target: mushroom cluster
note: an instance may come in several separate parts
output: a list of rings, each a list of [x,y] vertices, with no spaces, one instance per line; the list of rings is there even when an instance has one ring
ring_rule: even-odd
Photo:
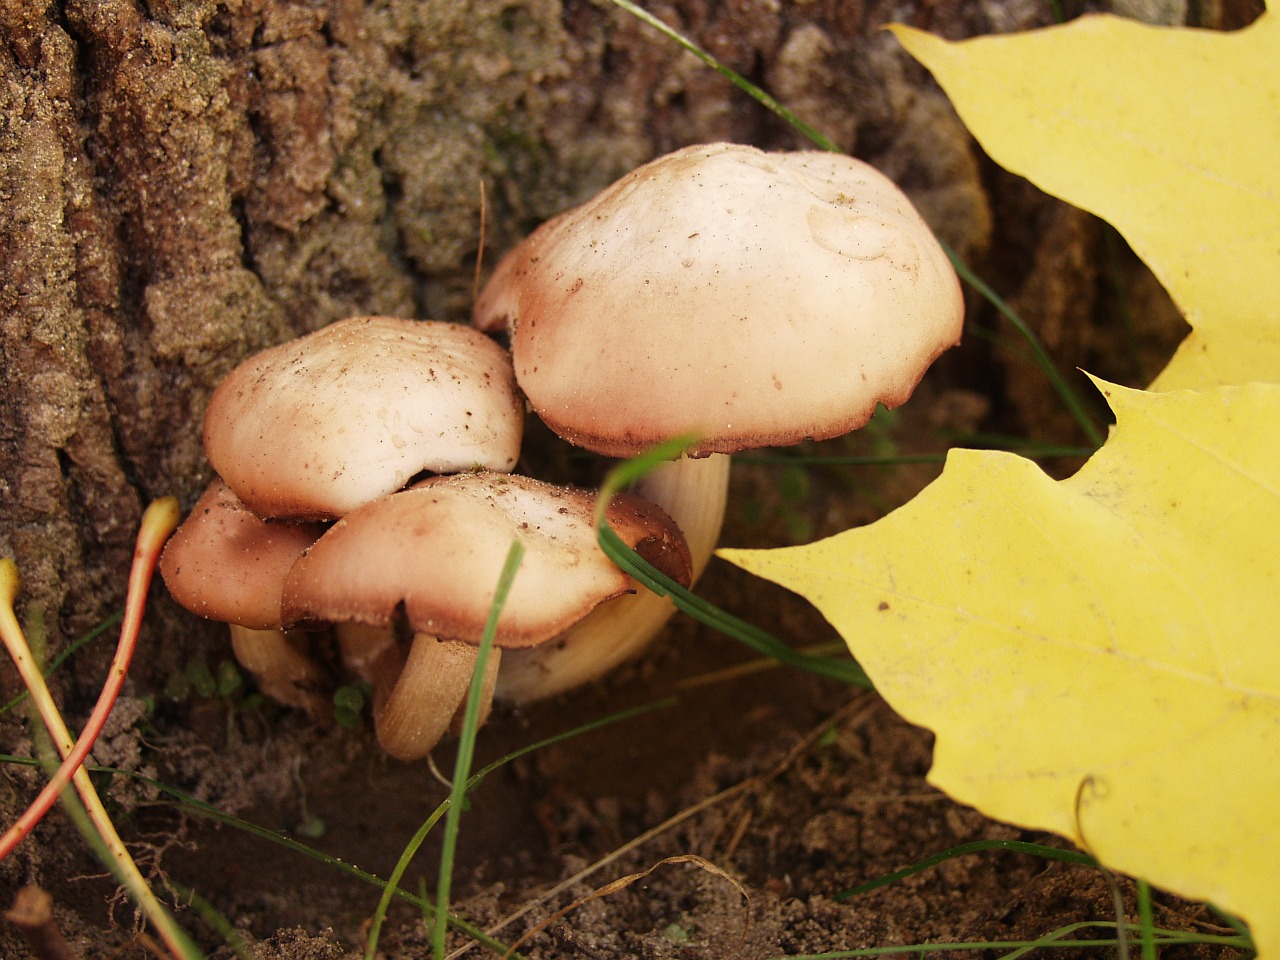
[[[679,434],[699,437],[686,456],[665,465],[611,505],[609,522],[635,548],[680,583],[694,583],[713,551],[724,514],[730,455],[741,449],[837,436],[865,424],[877,406],[905,402],[932,361],[959,339],[963,310],[958,280],[932,233],[897,187],[868,165],[842,155],[812,152],[768,153],[731,143],[689,147],[640,167],[583,205],[547,222],[501,260],[473,308],[473,326],[367,317],[349,319],[251,358],[218,386],[206,415],[205,452],[220,476],[166,552],[161,568],[174,596],[195,612],[232,622],[236,655],[276,698],[316,710],[325,672],[296,630],[332,627],[345,671],[372,683],[378,740],[396,757],[423,757],[454,721],[475,661],[474,650],[508,544],[518,536],[528,551],[499,625],[489,687],[496,698],[519,703],[551,695],[594,678],[643,647],[674,611],[670,602],[636,586],[599,551],[591,522],[594,495],[510,474],[519,456],[524,404],[568,442],[609,457],[630,456]],[[508,352],[486,333],[508,338]]]
[[[255,355],[231,372],[211,397],[203,430],[206,453],[218,476],[164,550],[160,569],[172,595],[194,613],[229,623],[235,655],[268,694],[288,704],[323,713],[331,681],[312,634],[332,628],[344,673],[372,683],[376,733],[386,752],[406,760],[426,755],[458,715],[475,663],[475,652],[506,551],[515,537],[525,544],[525,559],[497,629],[496,647],[539,645],[553,638],[598,606],[635,588],[594,542],[594,494],[508,474],[519,456],[524,414],[507,351],[482,333],[459,324],[357,316]],[[625,539],[682,583],[691,583],[688,549],[678,529],[662,511],[633,494],[614,498],[608,518]],[[490,659],[489,696],[501,657]]]

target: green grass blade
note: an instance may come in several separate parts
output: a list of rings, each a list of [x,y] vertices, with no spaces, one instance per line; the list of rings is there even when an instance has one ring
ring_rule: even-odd
[[[603,551],[621,569],[645,587],[662,596],[669,597],[678,609],[705,624],[737,640],[755,651],[772,657],[785,664],[854,686],[871,689],[872,683],[863,670],[852,659],[810,655],[798,652],[769,633],[730,614],[694,594],[647,562],[618,537],[606,520],[604,511],[613,496],[662,462],[671,459],[690,444],[689,438],[683,436],[659,445],[642,455],[622,463],[607,475],[602,485],[596,513],[597,537]]]
[[[1083,921],[1060,928],[1032,941],[969,941],[938,943],[923,943],[842,950],[774,958],[774,960],[851,960],[855,958],[887,957],[905,954],[924,954],[951,951],[986,951],[994,949],[1014,951],[1001,956],[999,960],[1011,960],[1033,950],[1041,948],[1076,949],[1092,949],[1118,946],[1118,938],[1076,939],[1065,939],[1071,934],[1084,929],[1116,929],[1115,921]],[[1172,946],[1190,944],[1201,944],[1239,948],[1246,945],[1245,938],[1232,937],[1167,930],[1157,928],[1154,932],[1159,946]]]
[[[365,960],[375,960],[381,929],[392,900],[400,891],[399,885],[410,864],[428,835],[447,810],[451,800],[446,800],[438,806],[417,830],[406,846],[383,887],[383,891],[372,918],[364,956]],[[425,896],[422,896],[424,915],[433,917],[432,928],[441,922],[438,905],[430,905]]]
[[[893,466],[909,464],[946,462],[947,452],[933,453],[874,455],[827,455],[819,454],[763,453],[739,454],[734,456],[734,462],[768,465],[808,466]]]
[[[499,617],[505,604],[524,553],[524,545],[516,539],[511,545],[499,578],[479,648],[466,705],[455,765],[452,789],[446,814],[437,893],[437,911],[432,930],[432,948],[436,960],[443,960],[445,953],[449,897],[460,819],[473,759],[481,705],[485,666],[493,646]]]
[[[762,89],[749,81],[704,50],[691,40],[630,0],[611,0],[612,3],[663,34],[783,120],[820,148],[832,152],[841,152],[838,146]]]
[[[85,765],[91,773],[126,777],[157,789],[184,811],[247,833],[334,868],[356,879],[390,892],[389,896],[398,898],[420,909],[434,911],[435,905],[425,898],[396,887],[374,874],[324,853],[281,832],[269,829],[227,813],[172,786],[133,771],[95,765]],[[519,758],[544,748],[657,710],[668,709],[678,703],[676,698],[671,697],[613,713],[524,746],[492,762],[472,775],[467,785],[468,790],[474,789],[491,773]],[[450,917],[450,923],[500,956],[508,954],[508,947],[458,917]],[[0,753],[0,762],[28,766],[39,766],[39,760]],[[428,821],[433,825],[442,816],[449,800],[445,799]]]
[[[743,454],[734,456],[734,461],[769,465],[776,464],[798,466],[891,466],[909,464],[934,463],[946,462],[948,452],[912,454],[870,455]],[[1044,459],[1064,457],[1075,457],[1086,458],[1096,452],[1096,448],[1043,443],[1032,441],[995,446],[975,441],[975,445],[980,449],[993,449],[1010,450],[1032,459]]]
[[[1035,361],[1063,402],[1090,444],[1096,447],[1101,446],[1105,438],[1090,414],[1081,397],[1062,376],[1040,340],[1015,310],[973,271],[952,247],[939,239],[944,251],[950,259],[957,274],[971,286],[1014,326],[1030,347]]]
[[[890,885],[945,861],[961,856],[993,850],[1012,851],[1034,855],[1047,859],[1096,866],[1097,862],[1094,858],[1076,851],[1070,851],[1029,842],[1006,840],[981,840],[962,844],[928,857],[910,866],[835,894],[832,899],[843,902],[865,893]]]
[[[472,775],[467,782],[465,792],[473,790],[491,773],[518,758],[537,750],[652,711],[669,708],[677,703],[676,697],[620,711],[541,740],[512,752],[490,763]],[[405,896],[398,886],[398,882],[430,832],[444,815],[452,799],[452,795],[440,803],[418,829],[405,847],[390,878],[386,882],[378,881],[385,890],[373,917],[366,953],[366,960],[376,951],[377,932],[380,928],[393,896]],[[477,932],[452,920],[461,929],[475,938]],[[487,946],[495,942],[482,937]]]
[[[1154,924],[1153,911],[1150,887],[1145,880],[1139,879],[1136,882],[1136,895],[1139,918],[1139,930],[1142,956],[1143,960],[1156,960],[1157,955],[1154,931]]]
[[[676,698],[672,697],[648,704],[641,705],[614,713],[528,745],[499,758],[479,770],[468,779],[464,793],[475,789],[489,774],[521,757],[538,750],[653,711],[670,708],[678,702]],[[392,896],[404,894],[397,887],[398,880],[403,874],[402,864],[406,867],[416,854],[431,830],[445,813],[452,800],[452,795],[438,806],[419,828],[406,846],[397,865],[397,871],[384,883],[385,903],[380,902],[371,927],[371,942],[376,944],[372,928],[380,926]],[[470,935],[475,936],[473,930],[454,923]],[[493,944],[492,940],[485,940],[486,945]]]
[[[1223,923],[1235,930],[1240,936],[1246,938],[1249,942],[1249,949],[1253,951],[1252,935],[1248,927],[1239,917],[1222,910],[1210,902],[1207,905],[1211,911],[1221,919]]]
[[[169,884],[179,899],[185,900],[189,908],[209,925],[240,960],[255,960],[252,950],[230,921],[211,903],[194,889],[173,882]]]
[[[677,608],[708,626],[729,636],[757,652],[771,657],[787,665],[853,686],[870,689],[874,686],[863,670],[851,659],[809,655],[798,652],[767,632],[730,614],[690,592],[654,568],[626,545],[606,523],[598,531],[598,539],[606,555],[625,572],[647,588],[660,595],[671,598]]]

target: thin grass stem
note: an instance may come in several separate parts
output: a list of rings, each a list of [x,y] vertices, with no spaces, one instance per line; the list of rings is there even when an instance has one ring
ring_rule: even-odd
[[[465,707],[450,796],[446,814],[437,892],[437,911],[432,930],[433,955],[438,960],[443,960],[446,951],[447,911],[451,887],[455,854],[464,799],[473,761],[483,695],[485,668],[495,640],[498,621],[524,554],[524,545],[518,540],[513,540],[499,577],[478,651]]]
[[[1116,925],[1113,921],[1083,921],[1072,924],[1032,941],[968,941],[912,944],[842,950],[774,958],[774,960],[851,960],[855,958],[894,956],[905,954],[925,954],[950,951],[985,951],[994,949],[1014,951],[1001,956],[999,960],[1014,960],[1033,950],[1042,948],[1081,949],[1119,946],[1118,938],[1066,939],[1070,934],[1086,929],[1115,929]],[[1154,931],[1159,946],[1195,944],[1248,948],[1247,938],[1233,937],[1158,929]]]
[[[1140,878],[1136,880],[1136,896],[1138,911],[1142,960],[1156,960],[1157,956],[1155,937],[1155,929],[1150,885],[1144,880]]]
[[[108,631],[123,618],[125,610],[121,608],[108,616],[100,623],[68,645],[55,656],[48,660],[42,672],[46,680],[55,672],[72,656],[83,647]],[[31,696],[25,688],[6,703],[0,706],[0,715],[8,712]]]
[[[809,655],[797,651],[762,629],[738,618],[696,595],[654,567],[622,541],[607,523],[605,511],[613,496],[662,462],[672,459],[689,446],[692,438],[685,436],[660,444],[638,457],[623,462],[609,472],[602,485],[596,511],[597,538],[603,551],[617,566],[643,586],[662,596],[670,598],[678,609],[760,653],[773,657],[785,664],[854,686],[871,689],[872,683],[863,670],[851,659]]]
[[[946,462],[948,452],[933,453],[882,455],[829,455],[779,454],[775,455],[763,454],[735,455],[735,461],[766,465],[781,464],[799,466],[893,466],[908,464],[937,463]],[[1096,448],[1065,445],[1039,444],[1029,442],[1021,454],[1032,459],[1046,459],[1064,457],[1087,457],[1096,452]]]
[[[95,765],[85,765],[90,773],[126,777],[156,789],[184,811],[244,832],[336,869],[354,878],[388,892],[387,899],[397,898],[424,911],[434,912],[436,905],[423,896],[417,896],[361,868],[334,857],[281,833],[229,814],[174,787],[133,771]],[[648,713],[673,707],[678,702],[675,697],[668,698],[619,711],[524,746],[490,763],[472,775],[467,784],[467,790],[475,789],[488,775],[519,758],[545,748]],[[460,918],[451,916],[449,923],[496,954],[504,955],[509,952],[506,946]],[[39,762],[31,758],[0,754],[0,762],[26,766],[38,766]],[[428,820],[428,827],[439,821],[449,802],[446,798]],[[423,840],[428,831],[420,830]]]
[[[455,853],[464,797],[471,772],[483,693],[485,665],[493,647],[499,618],[506,601],[524,553],[523,543],[516,539],[511,545],[498,580],[479,648],[466,703],[448,806],[446,813],[437,890],[436,920],[432,927],[432,947],[435,960],[442,960],[445,954],[449,897],[451,887]]]
[[[1098,868],[1107,885],[1112,897],[1116,921],[1117,945],[1117,960],[1130,960],[1129,939],[1129,931],[1123,893],[1115,876],[1109,869],[1099,864]]]
[[[1248,927],[1240,918],[1220,909],[1215,905],[1209,902],[1208,908],[1224,922],[1228,926],[1235,931],[1241,936],[1249,939],[1252,945],[1251,933]]]
[[[181,960],[196,960],[203,955],[168,911],[159,903],[118,834],[83,765],[77,765],[71,779],[79,794],[88,818],[86,840],[156,928],[170,953]],[[31,694],[31,708],[47,730],[57,752],[65,759],[74,750],[75,742],[54,702],[14,612],[14,604],[19,590],[19,578],[16,564],[6,558],[0,561],[0,635]],[[33,724],[33,735],[40,725]]]
[[[909,866],[835,894],[831,899],[842,902],[892,884],[948,860],[961,856],[994,850],[1019,852],[1037,856],[1050,860],[1061,861],[1091,866],[1097,866],[1097,861],[1086,854],[1023,841],[1003,840],[978,840],[959,845],[925,858]]]
[[[194,889],[170,882],[172,887],[178,897],[186,902],[190,909],[215,931],[223,941],[240,960],[256,960],[249,945],[239,933],[231,922],[211,903]]]
[[[1002,315],[1009,321],[1027,342],[1032,351],[1035,362],[1046,376],[1090,444],[1096,447],[1101,446],[1105,439],[1079,394],[1063,377],[1040,340],[1016,311],[970,268],[954,249],[940,239],[938,239],[958,275],[968,283]]]
[[[796,651],[768,632],[727,612],[692,593],[660,572],[627,546],[605,521],[598,531],[598,540],[603,550],[616,565],[642,585],[661,596],[669,597],[678,609],[757,652],[771,657],[787,665],[808,671],[822,677],[865,689],[873,689],[871,680],[854,660],[806,654]]]
[[[676,698],[668,698],[656,702],[622,710],[536,742],[512,752],[492,762],[470,776],[466,783],[463,794],[476,788],[489,774],[521,757],[538,750],[656,710],[668,709],[676,704]],[[376,951],[376,937],[374,930],[382,924],[393,895],[411,900],[411,896],[398,888],[398,882],[431,830],[453,802],[452,792],[430,815],[406,846],[391,877],[386,882],[365,874],[384,888],[384,895],[374,915],[366,953],[366,960]],[[451,917],[451,923],[498,954],[507,955],[511,951],[477,929]],[[433,908],[424,900],[422,907]]]
[[[836,144],[762,89],[749,81],[700,47],[694,42],[630,0],[610,0],[618,7],[657,30],[708,66],[784,121],[820,148],[832,152],[842,152]]]
[[[129,580],[127,598],[119,642],[96,705],[79,737],[66,753],[64,761],[20,818],[0,839],[0,859],[5,858],[47,812],[69,783],[93,747],[117,699],[132,660],[145,609],[147,593],[161,548],[178,524],[180,513],[176,498],[164,497],[149,505],[142,519]],[[5,641],[29,692],[36,697],[38,686],[48,696],[44,670],[37,670],[20,648],[25,645],[19,629],[13,643]],[[46,702],[37,701],[38,712],[47,725],[58,712],[50,697]],[[10,607],[16,596],[17,570],[13,565],[14,595],[9,601]],[[49,727],[57,742],[59,736]]]

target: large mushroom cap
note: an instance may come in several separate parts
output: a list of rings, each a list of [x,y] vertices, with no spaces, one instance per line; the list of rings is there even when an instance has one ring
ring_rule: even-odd
[[[930,363],[960,339],[963,307],[958,281],[944,253],[905,195],[874,168],[844,155],[817,152],[767,153],[740,145],[712,144],[678,150],[628,174],[589,202],[543,225],[501,261],[474,308],[476,326],[490,331],[509,324],[518,382],[536,411],[549,426],[574,443],[608,455],[627,456],[671,436],[693,432],[705,438],[696,453],[724,452],[840,435],[865,423],[879,402],[891,407],[906,400]]]
[[[207,410],[204,429],[205,452],[214,468],[253,512],[265,517],[330,519],[400,487],[420,471],[451,472],[481,467],[509,471],[518,459],[523,413],[506,351],[465,325],[382,317],[358,317],[340,321],[304,337],[261,352],[237,367],[217,388]]]
[[[531,646],[555,636],[602,602],[633,589],[630,579],[613,565],[596,544],[593,520],[595,494],[512,475],[482,473],[434,478],[361,507],[337,522],[294,566],[285,583],[282,611],[285,625],[354,621],[375,625],[388,624],[402,604],[409,625],[420,634],[479,643],[501,570],[513,539],[520,538],[526,549],[498,626],[497,644],[509,647]],[[657,508],[636,496],[622,495],[611,506],[608,519],[620,536],[670,575],[687,584],[690,578],[688,549],[673,522]]]
[[[203,617],[256,630],[279,629],[281,593],[286,575],[297,559],[324,532],[319,524],[264,521],[250,512],[222,481],[216,478],[166,545],[160,560],[160,571],[172,596],[185,608]]]

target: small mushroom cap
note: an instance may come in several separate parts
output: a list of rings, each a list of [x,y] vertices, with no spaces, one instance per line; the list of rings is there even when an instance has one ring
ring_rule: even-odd
[[[159,564],[167,588],[176,601],[191,612],[207,618],[257,630],[280,629],[281,593],[286,574],[306,549],[324,532],[320,524],[265,521],[253,514],[220,479],[215,479],[165,546]]]
[[[400,487],[421,471],[453,472],[477,467],[509,471],[518,458],[524,414],[506,351],[471,328],[456,324],[382,317],[358,317],[340,321],[311,334],[258,353],[236,368],[219,386],[210,401],[204,424],[205,451],[212,465],[246,504],[260,516],[330,520]]]
[[[502,259],[475,305],[473,320],[488,332],[509,325],[518,381],[533,408],[551,428],[571,442],[610,456],[628,456],[671,436],[693,432],[705,438],[693,452],[701,454],[838,436],[865,423],[879,402],[891,407],[906,400],[930,363],[960,338],[963,308],[958,280],[944,252],[903,192],[875,169],[848,156],[821,152],[768,153],[736,144],[688,147],[638,168],[583,205],[546,223]]]
[[[501,647],[535,646],[559,633],[603,601],[635,589],[631,581],[599,550],[593,523],[595,492],[556,486],[520,476],[480,473],[434,478],[361,507],[337,522],[290,571],[283,590],[283,621],[288,625],[355,621],[375,625],[388,624],[402,603],[409,625],[419,633],[477,644],[481,639],[500,573],[512,541],[520,538],[526,549],[501,616],[495,642]],[[675,525],[661,510],[634,495],[621,495],[609,509],[610,523],[623,539],[674,578],[688,584],[691,572],[687,546]]]

